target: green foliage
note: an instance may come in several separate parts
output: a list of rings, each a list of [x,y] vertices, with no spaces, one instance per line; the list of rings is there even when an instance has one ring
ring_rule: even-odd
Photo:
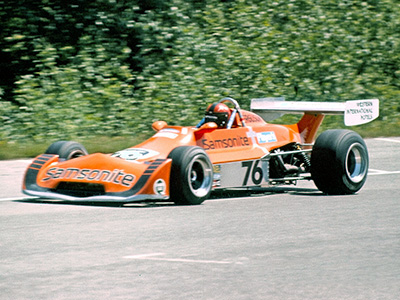
[[[365,127],[375,134],[384,134],[387,128],[400,128],[400,13],[396,0],[338,0],[315,1],[311,0],[278,0],[273,2],[257,0],[217,1],[188,1],[180,0],[158,1],[73,0],[69,2],[53,0],[0,1],[0,23],[3,29],[0,35],[1,76],[0,87],[0,140],[33,140],[40,141],[73,138],[77,136],[122,135],[149,132],[152,121],[162,119],[171,124],[195,125],[208,104],[228,95],[237,99],[243,108],[248,108],[251,98],[270,96],[284,96],[289,100],[342,101],[350,99],[380,98],[381,114],[380,119]],[[327,118],[324,127],[342,127],[342,118]]]
[[[92,135],[107,134],[111,135],[117,132],[122,135],[129,133],[125,125],[132,121],[130,115],[136,113],[136,104],[133,100],[132,93],[132,85],[133,77],[128,66],[120,64],[125,55],[129,54],[129,48],[122,49],[124,52],[111,58],[107,56],[105,49],[102,45],[88,45],[75,56],[71,62],[59,67],[56,62],[58,57],[69,51],[69,47],[56,49],[44,41],[38,41],[34,48],[37,53],[37,65],[41,64],[41,71],[23,76],[16,82],[15,99],[21,105],[11,108],[11,117],[9,121],[12,125],[10,135],[14,140],[32,138],[40,140],[47,139],[65,139],[80,135]],[[81,43],[88,43],[90,39],[82,36]]]
[[[156,37],[161,40],[165,36],[175,34],[176,38],[166,64],[168,68],[158,71],[156,76],[151,76],[155,68],[151,65],[143,70],[141,75],[146,85],[144,96],[149,102],[167,99],[177,99],[167,109],[164,119],[191,124],[202,104],[228,95],[238,99],[243,107],[248,107],[250,98],[268,96],[284,96],[290,100],[340,101],[354,99],[377,97],[381,99],[381,119],[399,126],[399,38],[398,13],[393,2],[388,1],[372,4],[347,1],[325,1],[321,4],[314,1],[278,1],[271,3],[264,1],[238,1],[226,3],[212,0],[202,9],[195,10],[183,1],[175,1],[177,9],[171,8],[168,14],[176,23],[175,27],[162,29]],[[181,115],[172,113],[188,107],[189,102],[192,108]],[[342,122],[333,120],[331,126],[341,126]]]

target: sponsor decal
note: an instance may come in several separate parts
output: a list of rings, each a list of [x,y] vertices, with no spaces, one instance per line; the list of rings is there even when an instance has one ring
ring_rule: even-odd
[[[244,112],[243,111],[242,116],[243,118],[246,123],[252,123],[263,122],[263,119],[259,116],[255,114],[251,113],[251,114]]]
[[[146,149],[136,148],[127,148],[129,149],[122,150],[112,154],[112,157],[116,157],[121,158],[128,161],[134,161],[138,159],[145,159],[158,155],[159,153],[155,151]]]
[[[172,128],[165,128],[160,131],[161,132],[169,132],[176,133],[180,133],[180,130]]]
[[[359,125],[367,123],[375,119],[379,116],[379,99],[371,99],[369,100],[355,100],[347,101],[345,105],[345,125],[348,126]]]
[[[44,182],[49,180],[58,179],[80,180],[102,182],[112,183],[117,184],[128,187],[134,182],[135,176],[132,174],[125,173],[123,170],[115,169],[113,171],[107,170],[90,169],[68,168],[62,168],[54,167],[47,170],[46,175],[42,180]]]
[[[221,165],[213,165],[213,188],[215,188],[220,187],[221,183]]]
[[[235,137],[231,137],[220,139],[209,139],[205,138],[201,140],[201,142],[200,146],[206,150],[214,149],[227,148],[246,146],[252,145],[248,137],[238,136]]]
[[[168,138],[173,139],[177,138],[180,132],[179,130],[171,128],[165,128],[167,129],[163,129],[154,135],[154,137],[164,137]]]
[[[221,171],[221,165],[213,165],[213,172],[214,174],[218,173],[218,175]]]
[[[154,137],[163,137],[171,139],[173,139],[177,138],[178,134],[167,132],[159,132],[155,134]]]
[[[166,188],[166,184],[164,180],[163,179],[159,179],[157,180],[156,180],[153,186],[153,187],[155,194],[161,195],[165,195]]]
[[[269,132],[263,132],[257,133],[257,137],[258,143],[265,143],[276,142],[277,140],[275,133],[276,132],[271,131]]]

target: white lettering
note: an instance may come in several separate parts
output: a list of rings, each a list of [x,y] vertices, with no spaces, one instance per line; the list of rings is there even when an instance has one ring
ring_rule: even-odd
[[[71,168],[65,169],[54,167],[48,170],[45,177],[42,180],[43,182],[56,179],[59,180],[65,179],[74,180],[97,181],[98,182],[110,182],[121,185],[126,186],[130,186],[133,182],[136,177],[132,174],[128,174],[121,170],[115,169],[114,171],[106,170],[98,170]]]

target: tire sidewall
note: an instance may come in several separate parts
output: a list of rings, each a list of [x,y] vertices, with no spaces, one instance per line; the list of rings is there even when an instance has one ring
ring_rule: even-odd
[[[210,196],[212,185],[212,164],[207,154],[202,148],[195,146],[182,146],[174,149],[168,157],[172,159],[170,178],[170,197],[176,204],[183,205],[195,205],[200,204]],[[190,173],[194,162],[199,160],[203,161],[211,170],[210,182],[204,195],[199,196],[194,194],[191,188]]]
[[[88,153],[85,147],[81,144],[77,142],[71,141],[58,141],[49,146],[45,153],[48,154],[54,154],[59,155],[59,158],[67,160],[82,156],[88,155]]]
[[[362,138],[356,132],[349,130],[329,130],[322,133],[318,138],[314,146],[311,158],[311,174],[314,181],[318,188],[324,192],[330,194],[352,194],[358,191],[364,184],[367,177],[368,163],[368,153],[366,145]],[[351,145],[355,145],[360,152],[363,158],[365,173],[360,181],[353,181],[347,172],[348,156]]]

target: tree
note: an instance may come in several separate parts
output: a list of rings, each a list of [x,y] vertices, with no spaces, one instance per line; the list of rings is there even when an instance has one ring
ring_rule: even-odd
[[[0,84],[3,94],[0,100],[1,139],[20,139],[74,136],[84,130],[86,134],[126,134],[130,132],[145,132],[156,119],[163,119],[172,124],[196,124],[208,104],[226,96],[238,99],[243,108],[248,108],[250,98],[270,96],[284,96],[289,100],[343,101],[348,99],[377,98],[381,100],[381,122],[373,122],[376,129],[400,126],[399,86],[400,54],[400,13],[394,0],[375,1],[335,0],[320,1],[306,0],[279,0],[271,2],[258,0],[218,1],[186,1],[180,0],[156,1],[73,0],[66,3],[55,0],[12,1],[0,1],[1,31],[0,72],[4,77]],[[334,127],[341,126],[341,120],[333,119],[324,125]],[[135,121],[133,117],[139,113],[146,117],[144,123]],[[56,123],[62,117],[65,124]]]

